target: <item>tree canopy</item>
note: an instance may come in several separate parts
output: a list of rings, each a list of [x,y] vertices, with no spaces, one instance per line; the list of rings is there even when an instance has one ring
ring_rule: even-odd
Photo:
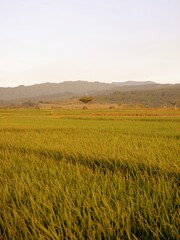
[[[78,100],[86,104],[92,101],[94,98],[90,96],[86,96],[82,97]]]

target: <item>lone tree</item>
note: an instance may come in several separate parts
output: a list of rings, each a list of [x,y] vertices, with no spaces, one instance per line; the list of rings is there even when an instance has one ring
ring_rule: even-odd
[[[94,98],[90,96],[86,96],[82,97],[78,100],[86,104],[92,101]]]
[[[172,101],[171,103],[173,106],[175,110],[177,110],[177,106],[178,102],[176,101]]]

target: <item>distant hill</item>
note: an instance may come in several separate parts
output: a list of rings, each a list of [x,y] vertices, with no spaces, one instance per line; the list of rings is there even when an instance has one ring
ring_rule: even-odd
[[[106,90],[111,88],[111,85],[106,83],[95,82],[79,81],[72,82],[70,81],[66,81],[68,82],[56,83],[46,83],[27,86],[22,85],[17,87],[11,88],[0,88],[0,100],[12,100],[26,98],[32,98],[44,96],[48,95],[56,95],[58,94],[59,96],[67,92],[71,92],[73,94],[71,95],[84,94],[88,94],[89,92],[101,90]]]
[[[143,85],[146,86],[150,84],[155,84],[156,86],[156,83],[150,82],[134,82],[130,81],[119,83],[121,82],[115,83],[103,83],[99,82],[77,81],[65,81],[67,82],[57,83],[49,83],[37,84],[29,86],[26,86],[22,85],[12,88],[11,87],[5,88],[0,87],[0,100],[13,100],[26,98],[33,98],[54,95],[59,95],[59,98],[60,97],[66,93],[71,93],[72,96],[82,94],[88,94],[94,92],[108,90],[118,87],[131,87]]]
[[[155,82],[151,81],[142,81],[144,82],[140,81],[126,81],[124,82],[113,82],[111,83],[115,86],[137,86],[144,85],[148,85],[157,84]]]
[[[141,82],[137,81],[118,82],[108,83],[95,82],[81,81],[66,81],[68,82],[56,83],[48,83],[38,84],[27,86],[22,85],[17,87],[11,88],[0,88],[0,106],[6,106],[14,104],[21,104],[27,101],[37,102],[44,101],[52,101],[57,100],[68,99],[73,97],[77,98],[84,95],[93,95],[97,101],[104,102],[122,102],[126,103],[135,102],[139,102],[144,104],[148,104],[154,101],[158,104],[158,97],[159,99],[159,104],[162,104],[162,101],[175,101],[179,101],[178,95],[180,96],[179,92],[180,88],[180,84],[158,84],[154,82],[148,81]],[[162,95],[164,97],[162,100]]]
[[[131,88],[131,90],[127,90],[127,88],[121,89],[123,88],[119,89],[103,92],[95,96],[96,101],[99,103],[115,103],[120,104],[139,105],[137,104],[142,105],[150,107],[154,107],[171,106],[175,105],[180,107],[180,84],[177,84],[173,85],[165,85],[159,86],[158,84],[155,88],[155,86],[149,85],[152,86],[148,89],[143,86],[139,86],[135,88]]]

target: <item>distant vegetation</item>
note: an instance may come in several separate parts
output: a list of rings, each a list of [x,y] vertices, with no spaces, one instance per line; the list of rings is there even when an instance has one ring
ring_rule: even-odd
[[[94,98],[90,96],[83,96],[85,97],[81,97],[79,100],[79,101],[84,103],[87,104],[93,100]]]
[[[113,103],[130,104],[135,106],[138,105],[142,105],[146,107],[180,107],[180,88],[176,87],[178,88],[172,88],[162,89],[152,90],[132,91],[120,92],[122,91],[114,91],[109,93],[101,94],[96,96],[96,100],[97,102],[106,103]]]
[[[37,107],[39,103],[50,103],[54,102],[58,103],[59,101],[64,102],[68,99],[80,99],[89,101],[87,97],[83,96],[90,96],[94,99],[93,103],[107,103],[126,104],[134,106],[141,105],[147,107],[173,107],[175,108],[180,107],[180,84],[158,84],[151,82],[136,82],[114,83],[109,84],[105,83],[81,81],[76,81],[74,82],[52,83],[39,84],[26,87],[25,86],[21,86],[14,88],[0,88],[0,107],[10,106],[13,107],[33,107]]]

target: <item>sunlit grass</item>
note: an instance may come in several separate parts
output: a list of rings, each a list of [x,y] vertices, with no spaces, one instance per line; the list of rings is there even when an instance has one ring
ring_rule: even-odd
[[[108,112],[114,113],[118,110],[90,110],[86,111],[76,110],[0,110],[0,117],[0,230],[2,239],[178,239],[179,235],[178,231],[180,208],[179,188],[180,172],[180,124],[180,119],[177,115],[177,111],[171,112],[174,117],[167,114],[163,117],[153,116],[113,116],[113,114],[109,117]],[[105,115],[97,115],[98,111],[103,113]]]

